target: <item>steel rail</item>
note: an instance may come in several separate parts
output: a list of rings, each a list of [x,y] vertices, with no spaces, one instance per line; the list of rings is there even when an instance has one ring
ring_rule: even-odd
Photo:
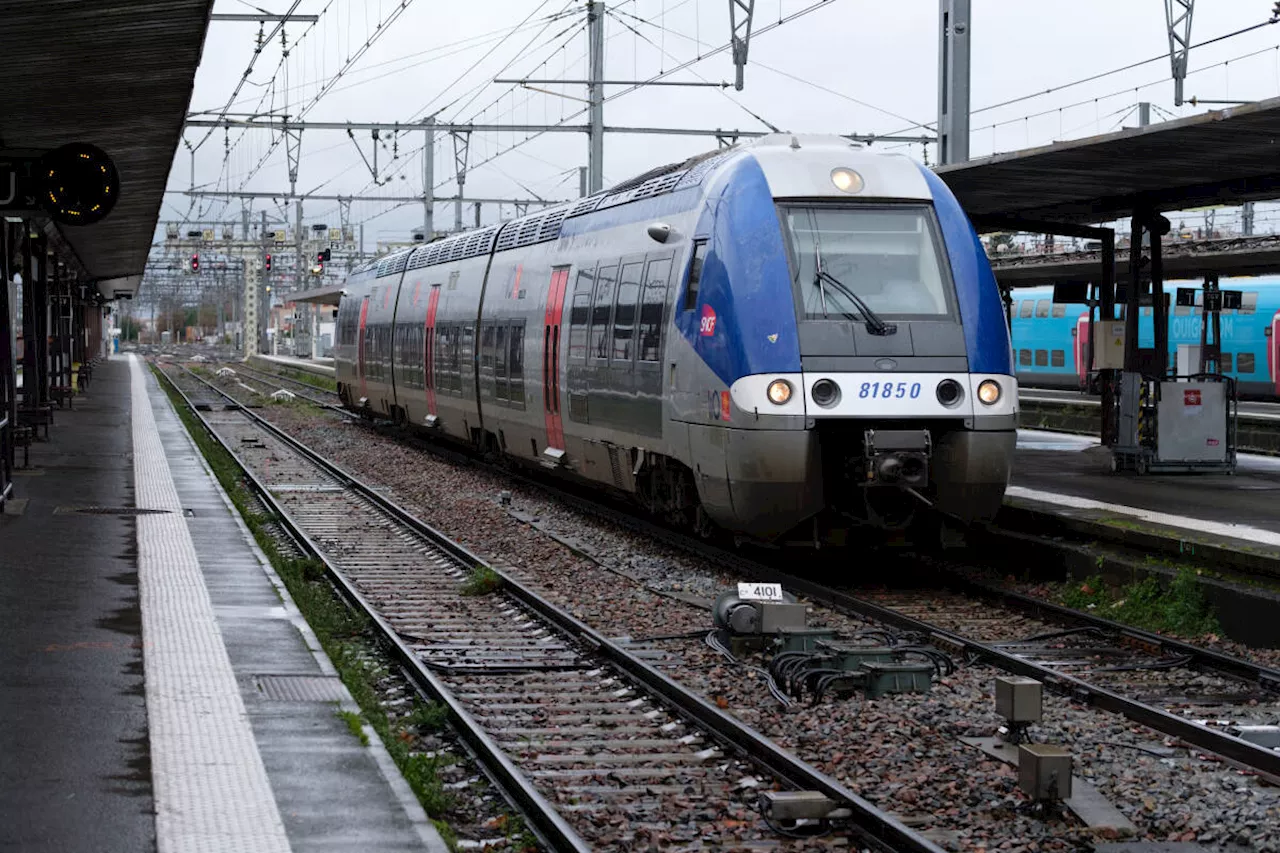
[[[447,707],[457,733],[479,758],[481,764],[507,800],[518,808],[540,840],[554,850],[589,853],[593,848],[575,832],[452,694],[445,684],[418,658],[398,634],[281,506],[270,490],[213,427],[173,379],[161,369],[160,374],[180,396],[211,437],[235,462],[259,499],[275,516],[302,552],[322,563],[331,582],[352,607],[369,618],[380,636],[420,689]],[[231,402],[249,420],[287,443],[310,461],[315,462],[319,457],[299,443],[287,437],[226,393],[181,365],[175,365],[189,376]],[[345,474],[337,474],[343,484],[352,482]],[[321,465],[321,469],[330,474],[329,466]]]
[[[1128,719],[1271,776],[1280,778],[1280,752],[1262,747],[1234,736],[1126,697],[1073,676],[1052,669],[1005,651],[992,644],[975,640],[813,581],[762,565],[747,563],[741,567],[752,574],[756,580],[781,583],[789,589],[828,605],[906,630],[919,633],[931,641],[963,652],[992,663],[1002,670],[1036,679],[1082,703],[1122,715]]]
[[[237,368],[231,368],[246,375],[249,380],[269,385],[277,381],[289,383],[312,392],[328,393],[336,398],[338,394],[317,387],[305,382],[243,365]],[[354,412],[339,405],[320,398],[310,393],[299,393],[287,388],[280,388],[319,407],[330,410],[351,418],[359,417]]]
[[[1011,590],[1007,590],[966,577],[953,568],[938,567],[973,594],[996,599],[1013,608],[1036,615],[1044,614],[1049,620],[1099,628],[1131,640],[1141,645],[1162,649],[1189,658],[1192,665],[1255,684],[1264,691],[1280,694],[1280,671],[1254,662],[1117,622],[1101,616],[1060,605]]]
[[[850,594],[721,549],[654,523],[587,499],[539,479],[502,469],[502,473],[539,487],[584,510],[624,524],[687,551],[712,560],[743,575],[745,580],[776,582],[836,610],[851,613],[922,634],[930,640],[988,661],[1000,669],[1034,678],[1084,704],[1121,715],[1133,721],[1280,780],[1280,751],[1266,749],[1217,729],[1191,721],[1006,652],[994,645],[977,641],[864,600]],[[1276,689],[1275,677],[1280,673],[1225,655],[1100,619],[1099,621],[1142,642],[1157,642],[1185,654],[1193,650],[1203,666],[1257,682],[1262,689]],[[1064,617],[1091,618],[1071,610]]]
[[[698,721],[712,735],[742,751],[751,760],[797,787],[819,791],[854,814],[853,823],[861,835],[883,849],[916,853],[942,853],[942,849],[853,792],[630,653],[499,568],[480,557],[258,415],[246,409],[230,395],[178,364],[191,377],[236,405],[248,419],[401,524],[423,536],[465,565],[486,567],[500,577],[503,590],[571,638],[582,642],[665,702],[674,711]],[[277,503],[265,485],[258,480],[236,454],[214,432],[214,437],[235,459],[257,491],[308,552],[320,560],[341,591],[372,619],[402,661],[462,723],[469,743],[503,772],[522,806],[527,802],[537,819],[554,817],[551,827],[562,826],[566,845],[577,837],[486,734],[364,598]],[[211,433],[207,421],[189,405]],[[590,849],[568,846],[556,849]]]

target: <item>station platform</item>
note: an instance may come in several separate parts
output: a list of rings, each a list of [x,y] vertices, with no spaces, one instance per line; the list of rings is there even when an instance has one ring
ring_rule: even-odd
[[[1087,517],[1129,518],[1135,522],[1171,528],[1263,546],[1280,547],[1280,502],[1273,498],[1280,490],[1280,457],[1240,454],[1235,475],[1190,473],[1160,474],[1112,473],[1109,469],[1109,454],[1094,437],[1019,429],[1012,484],[1007,493],[1007,500],[1051,511]]]
[[[17,498],[0,518],[0,700],[7,717],[0,729],[0,850],[53,851],[442,851],[447,849],[371,728],[368,747],[361,744],[336,712],[358,709],[287,592],[234,510],[146,365],[134,356],[116,356],[102,363],[74,410],[59,412],[49,441],[33,444],[30,468],[17,470]]]

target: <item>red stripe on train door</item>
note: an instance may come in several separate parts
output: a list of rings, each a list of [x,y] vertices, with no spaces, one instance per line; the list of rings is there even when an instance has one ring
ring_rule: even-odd
[[[434,377],[434,352],[436,319],[440,290],[439,285],[432,285],[430,294],[424,327],[424,382],[430,415],[437,415],[437,407]]]
[[[359,318],[357,370],[359,379],[360,397],[366,399],[368,395],[365,372],[366,356],[366,334],[367,318],[370,302],[370,298],[367,294],[363,299]]]
[[[560,350],[562,313],[569,272],[567,268],[553,270],[546,305],[543,346],[543,375],[544,411],[548,448],[564,450],[564,436],[561,412],[560,373]]]
[[[1089,329],[1090,312],[1085,312],[1077,320],[1074,353],[1076,370],[1080,388],[1084,389],[1087,385],[1089,371],[1091,367],[1089,353]]]

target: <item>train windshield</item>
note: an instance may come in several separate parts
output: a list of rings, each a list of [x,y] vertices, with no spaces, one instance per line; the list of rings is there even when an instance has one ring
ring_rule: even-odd
[[[808,320],[862,318],[859,299],[878,316],[934,318],[951,314],[951,302],[947,294],[948,279],[940,268],[934,220],[926,207],[871,207],[847,208],[787,206],[781,210],[788,231],[793,275],[805,315]],[[819,270],[838,280],[844,289],[825,284]]]

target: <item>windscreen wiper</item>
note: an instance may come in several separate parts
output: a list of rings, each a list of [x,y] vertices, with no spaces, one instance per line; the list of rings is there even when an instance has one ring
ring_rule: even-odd
[[[896,333],[897,329],[896,324],[888,324],[874,312],[860,296],[829,273],[819,269],[815,276],[815,284],[828,283],[837,290],[856,306],[861,314],[869,333],[879,336],[888,336]]]

